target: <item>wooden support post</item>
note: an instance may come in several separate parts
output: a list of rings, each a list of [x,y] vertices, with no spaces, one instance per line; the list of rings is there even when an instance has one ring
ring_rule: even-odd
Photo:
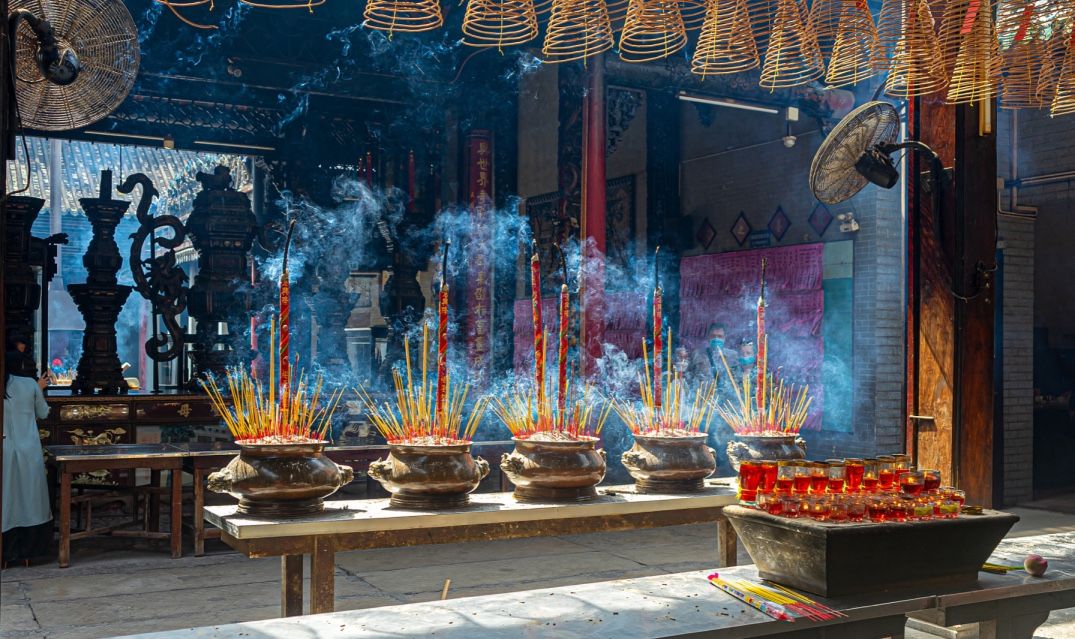
[[[65,465],[61,465],[60,470],[61,483],[60,488],[60,518],[59,522],[60,534],[58,563],[61,568],[68,568],[70,557],[71,525],[71,476]]]
[[[582,200],[580,234],[584,256],[588,263],[580,283],[582,366],[584,376],[595,373],[596,362],[603,354],[605,319],[605,299],[606,207],[606,100],[605,57],[600,54],[593,58],[587,70],[587,90],[583,99]]]
[[[161,471],[157,470],[151,470],[148,497],[148,525],[147,530],[150,532],[158,532],[160,529],[160,496],[159,489],[161,485]]]
[[[173,558],[179,558],[182,554],[182,471],[180,467],[172,468],[170,473],[171,479],[171,500],[170,523],[170,537],[171,553]]]
[[[304,555],[283,555],[281,559],[281,617],[301,616],[303,612],[303,569]]]
[[[204,470],[196,466],[192,470],[193,482],[193,517],[194,539],[194,556],[204,556],[205,534],[205,526],[204,513],[205,497]]]
[[[737,566],[737,538],[736,533],[730,521],[723,514],[722,513],[717,522],[718,568]]]
[[[334,557],[335,553],[333,537],[327,536],[318,536],[313,538],[313,550],[311,556],[311,591],[310,602],[311,614],[334,612]]]

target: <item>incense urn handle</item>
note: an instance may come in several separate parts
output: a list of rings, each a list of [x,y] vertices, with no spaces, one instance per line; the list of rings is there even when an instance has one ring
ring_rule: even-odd
[[[379,481],[390,481],[393,473],[392,472],[393,465],[390,459],[385,458],[371,462],[368,468],[368,475]]]

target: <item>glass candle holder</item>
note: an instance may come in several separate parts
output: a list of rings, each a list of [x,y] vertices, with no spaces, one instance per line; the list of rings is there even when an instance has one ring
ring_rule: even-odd
[[[893,456],[878,456],[878,487],[881,492],[888,492],[894,490],[895,486],[896,471],[895,460]]]
[[[877,495],[868,498],[866,502],[866,509],[867,515],[871,522],[879,523],[887,521],[888,516],[888,504],[887,506],[888,497]]]
[[[748,504],[755,502],[762,472],[761,465],[755,461],[744,461],[740,462],[739,477],[739,500]]]
[[[846,492],[852,493],[856,493],[860,491],[865,473],[865,463],[863,459],[855,458],[849,458],[844,461],[845,469],[845,478],[844,480]]]
[[[924,478],[924,491],[930,494],[936,494],[939,490],[941,483],[941,471],[934,469],[923,469],[922,471]]]
[[[898,485],[901,476],[912,469],[913,469],[913,463],[910,455],[904,454],[894,454],[892,456],[894,460],[896,475],[896,481]]]
[[[917,499],[913,501],[912,518],[915,521],[924,521],[934,518],[934,505],[933,500],[927,497]]]
[[[811,485],[810,490],[812,494],[825,494],[828,486],[828,465],[824,462],[810,462],[810,471]]]
[[[795,494],[803,495],[809,493],[811,482],[811,467],[810,462],[798,462],[794,467],[794,479],[793,490]]]
[[[839,494],[844,492],[846,478],[847,468],[843,460],[831,459],[826,461],[828,475],[827,490],[830,494]]]
[[[831,501],[831,507],[829,520],[834,523],[842,523],[849,521],[849,507],[851,500],[851,496],[844,494],[838,494],[830,497]]]
[[[766,493],[759,493],[757,500],[757,507],[771,515],[782,515],[784,510],[783,507],[783,496],[775,492],[770,492]]]
[[[784,516],[794,518],[799,516],[803,505],[803,496],[795,494],[791,494],[789,495],[782,495],[781,498]]]
[[[830,517],[832,505],[832,497],[824,494],[817,494],[808,497],[806,503],[809,504],[809,516],[818,521],[827,521]]]
[[[879,485],[878,474],[880,466],[880,462],[876,459],[864,459],[864,472],[862,480],[862,491],[869,494],[876,493],[879,489]]]
[[[887,519],[896,522],[906,522],[909,518],[913,503],[913,501],[902,495],[892,495],[887,500]]]
[[[860,522],[865,519],[867,506],[867,501],[869,498],[856,495],[847,498],[847,503],[848,521],[853,522]]]
[[[759,462],[761,469],[761,482],[759,488],[760,493],[772,493],[776,490],[778,475],[778,466],[776,461],[770,460],[763,460]]]
[[[786,460],[782,460],[777,462],[776,492],[784,495],[788,495],[792,493],[796,471],[796,463]]]
[[[924,472],[908,469],[899,477],[901,492],[907,495],[916,496],[921,495],[925,487]]]

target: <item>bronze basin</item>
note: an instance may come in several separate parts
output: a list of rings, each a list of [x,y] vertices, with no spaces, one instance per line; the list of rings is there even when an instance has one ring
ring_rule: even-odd
[[[604,478],[606,467],[606,451],[596,449],[598,439],[593,437],[581,437],[571,441],[548,441],[514,438],[515,448],[512,453],[502,455],[501,469],[515,485],[514,495],[517,500],[524,502],[576,502],[594,499],[597,495],[595,486]]]
[[[636,482],[637,491],[645,493],[679,493],[699,491],[704,488],[704,479],[712,475],[716,468],[715,451],[707,445],[707,434],[700,433],[695,435],[668,436],[656,435],[635,435],[633,447],[622,454],[622,462]]]
[[[473,458],[470,452],[471,442],[437,445],[390,444],[388,458],[370,463],[368,474],[377,479],[391,495],[391,505],[411,509],[439,509],[465,506],[469,501],[469,493],[473,492],[490,471],[489,463],[481,458]]]

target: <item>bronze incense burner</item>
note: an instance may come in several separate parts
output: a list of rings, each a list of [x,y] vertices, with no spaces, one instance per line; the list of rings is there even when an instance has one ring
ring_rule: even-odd
[[[256,444],[237,442],[241,451],[225,468],[208,476],[208,488],[214,492],[230,494],[239,499],[238,513],[266,517],[291,517],[318,513],[324,509],[324,499],[352,480],[354,475],[351,467],[336,464],[324,455],[325,442],[274,444]]]
[[[738,472],[741,460],[794,460],[806,458],[806,441],[794,433],[787,435],[736,435],[734,440],[728,442],[726,451],[734,470]]]
[[[501,469],[515,485],[514,497],[521,502],[578,502],[594,499],[597,495],[595,486],[604,478],[606,470],[606,451],[596,449],[597,437],[581,437],[577,440],[542,440],[514,438],[515,448],[512,453],[502,455]]]
[[[391,495],[390,504],[402,508],[424,510],[462,507],[469,503],[469,495],[490,472],[490,464],[480,457],[475,458],[470,454],[471,442],[444,445],[390,444],[388,458],[371,463],[368,470],[369,475],[377,479]]]
[[[704,489],[704,482],[716,469],[715,451],[706,444],[707,436],[704,432],[692,435],[671,436],[653,435],[635,435],[633,447],[622,454],[621,461],[635,480],[637,491],[644,493],[681,493],[698,491]]]

